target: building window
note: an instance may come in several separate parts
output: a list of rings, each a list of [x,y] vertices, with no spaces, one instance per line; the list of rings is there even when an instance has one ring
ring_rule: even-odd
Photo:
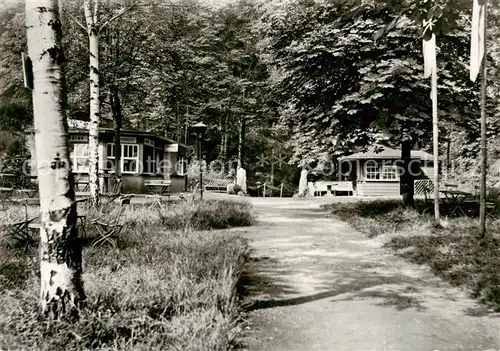
[[[164,158],[164,153],[163,149],[156,148],[155,150],[156,162],[156,174],[163,174]]]
[[[75,142],[79,142],[88,143],[88,135],[70,135],[69,138],[69,140]]]
[[[393,165],[383,165],[382,168],[382,179],[387,180],[396,180],[397,178],[397,167]]]
[[[187,160],[183,157],[179,157],[178,160],[177,164],[176,173],[181,176],[186,174],[187,166]]]
[[[155,148],[147,145],[144,145],[143,154],[143,172],[146,173],[151,174],[155,174],[157,169],[157,164],[155,152]]]
[[[73,172],[80,173],[89,173],[89,153],[88,144],[76,143],[78,144],[72,144],[72,149],[70,153],[70,157],[72,164]]]
[[[378,165],[367,165],[366,168],[366,179],[371,180],[375,180],[380,179],[380,173]]]
[[[139,145],[135,144],[121,144],[121,161],[120,159],[122,173],[138,173],[139,157]],[[115,144],[107,144],[107,160],[110,161],[106,163],[108,167],[114,165],[115,155]]]

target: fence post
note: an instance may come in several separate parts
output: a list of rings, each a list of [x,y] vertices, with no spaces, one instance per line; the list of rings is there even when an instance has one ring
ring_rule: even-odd
[[[263,194],[264,199],[266,195],[266,183],[264,183]]]
[[[280,196],[281,199],[283,192],[283,183],[281,183]]]

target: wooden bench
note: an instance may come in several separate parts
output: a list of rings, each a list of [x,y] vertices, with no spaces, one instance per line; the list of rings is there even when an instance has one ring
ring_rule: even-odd
[[[346,192],[349,194],[353,194],[354,191],[352,181],[316,181],[314,191],[316,195],[323,195],[324,193],[328,194],[337,195],[337,192]]]
[[[170,195],[171,184],[171,180],[163,180],[159,179],[161,180],[146,180],[144,184],[145,186],[149,188],[151,192],[152,192],[156,195],[162,195],[160,196],[166,195]],[[159,191],[155,191],[155,189],[159,189]]]
[[[218,192],[227,192],[227,189],[228,185],[232,184],[235,182],[233,180],[227,179],[222,179],[208,178],[203,180],[204,185],[203,183],[204,190]]]
[[[337,192],[346,192],[351,195],[355,194],[354,193],[353,183],[350,181],[341,181],[332,185],[332,190],[334,193],[335,196]]]

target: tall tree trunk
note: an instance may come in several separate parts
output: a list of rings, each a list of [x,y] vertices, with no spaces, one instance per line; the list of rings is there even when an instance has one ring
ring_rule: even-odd
[[[227,137],[226,124],[227,116],[224,116],[222,122],[222,128],[221,147],[220,154],[222,165],[222,173],[226,174],[227,158]]]
[[[176,141],[180,142],[181,134],[180,124],[180,120],[179,105],[177,101],[176,101],[175,105],[175,109],[176,127]]]
[[[224,117],[223,116],[222,126],[221,157],[221,158],[223,165],[223,171],[225,174],[226,170],[226,166],[227,168],[227,172],[228,172],[232,169],[232,165],[228,167],[228,129],[229,111],[230,110],[226,109],[226,113]]]
[[[58,0],[40,0],[34,1],[26,0],[26,19],[28,50],[33,63],[34,88],[32,96],[33,101],[37,171],[39,186],[41,218],[40,237],[40,272],[41,278],[40,299],[42,310],[46,315],[54,318],[77,315],[79,307],[85,299],[82,278],[82,248],[77,236],[76,222],[77,218],[74,189],[74,182],[69,161],[68,138],[68,129],[63,100],[64,75],[63,66],[65,59],[62,47],[62,27],[59,19]]]
[[[240,121],[239,130],[238,151],[238,168],[243,167],[244,167],[244,153],[245,133],[245,118],[241,116]]]
[[[100,118],[99,85],[99,43],[97,21],[97,13],[92,14],[90,0],[84,0],[84,9],[87,27],[87,32],[89,41],[90,95],[90,112],[89,135],[89,186],[91,203],[96,207],[99,203],[99,186],[98,167],[99,161],[98,148],[99,142],[98,142]],[[97,10],[97,2],[95,7]]]
[[[412,141],[402,141],[402,153],[403,171],[400,179],[401,183],[401,192],[403,199],[403,205],[406,207],[415,207],[414,198],[414,175],[415,170],[412,166],[411,157],[411,151]]]
[[[121,137],[122,119],[121,102],[118,89],[112,86],[110,94],[110,99],[113,118],[115,125],[115,138],[114,142],[115,146],[115,177],[116,181],[121,183],[122,174],[121,163],[121,143],[120,139]],[[117,191],[121,194],[121,184]]]
[[[186,146],[188,143],[188,137],[189,119],[189,106],[186,106],[186,114],[185,121],[184,142]]]
[[[274,147],[272,150],[272,156],[270,162],[271,166],[271,170],[270,181],[272,186],[274,186],[274,174],[275,170],[274,155]]]
[[[448,137],[447,141],[446,158],[446,175],[447,181],[449,176],[450,170],[450,155],[451,141],[451,137]]]

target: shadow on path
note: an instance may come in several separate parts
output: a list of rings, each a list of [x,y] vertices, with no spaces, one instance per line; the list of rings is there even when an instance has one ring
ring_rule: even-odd
[[[398,294],[394,292],[368,291],[363,290],[374,287],[390,284],[408,283],[401,280],[401,276],[387,277],[380,276],[361,280],[356,280],[352,282],[344,284],[340,284],[334,289],[319,293],[286,299],[275,299],[250,301],[243,305],[244,310],[248,312],[256,310],[266,309],[279,307],[299,305],[311,302],[349,293],[359,293],[343,300],[351,300],[357,297],[363,298],[364,297],[386,298],[386,302],[381,305],[394,305],[400,309],[417,306],[417,301],[409,297]]]

